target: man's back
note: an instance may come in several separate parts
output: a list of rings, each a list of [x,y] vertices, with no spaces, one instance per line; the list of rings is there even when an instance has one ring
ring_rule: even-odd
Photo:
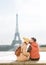
[[[36,58],[36,59],[39,58],[40,58],[39,52],[39,48],[37,43],[35,42],[31,44],[31,48],[32,48],[30,52],[30,56],[33,60],[34,59]]]

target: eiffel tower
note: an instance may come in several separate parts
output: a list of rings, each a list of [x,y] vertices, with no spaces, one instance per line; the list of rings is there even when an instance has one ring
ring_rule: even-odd
[[[16,51],[14,50],[18,47],[14,44],[21,44],[22,42],[20,38],[20,36],[18,28],[18,14],[16,14],[16,31],[15,35],[14,40],[13,40],[11,45],[0,45],[0,51]],[[18,38],[18,39],[17,40],[17,38]]]
[[[21,44],[20,33],[19,35],[18,24],[18,14],[16,14],[16,30],[14,40],[12,42],[12,46],[14,46],[14,45],[19,43],[20,44]]]

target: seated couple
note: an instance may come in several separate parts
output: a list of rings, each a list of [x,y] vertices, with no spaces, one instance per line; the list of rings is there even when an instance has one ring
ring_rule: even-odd
[[[24,41],[20,47],[18,47],[18,48],[15,52],[15,53],[17,57],[17,61],[21,61],[32,60],[39,60],[40,59],[39,48],[35,38],[33,37],[29,40],[28,38],[24,38],[23,37]]]

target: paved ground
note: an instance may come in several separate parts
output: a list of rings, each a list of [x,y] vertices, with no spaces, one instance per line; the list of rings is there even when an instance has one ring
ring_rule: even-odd
[[[0,52],[0,65],[46,65],[46,52],[40,52],[40,60],[38,61],[31,61],[31,60],[23,62],[19,62],[15,61],[15,57],[14,52]]]
[[[40,51],[44,51],[43,52],[45,51],[46,53],[46,47],[40,47]]]

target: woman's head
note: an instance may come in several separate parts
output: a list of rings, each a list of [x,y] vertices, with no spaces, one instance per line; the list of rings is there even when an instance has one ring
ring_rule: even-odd
[[[30,43],[36,42],[36,38],[32,37],[30,40]]]
[[[24,38],[26,37],[23,38],[25,43],[28,44],[29,42],[29,38]]]

